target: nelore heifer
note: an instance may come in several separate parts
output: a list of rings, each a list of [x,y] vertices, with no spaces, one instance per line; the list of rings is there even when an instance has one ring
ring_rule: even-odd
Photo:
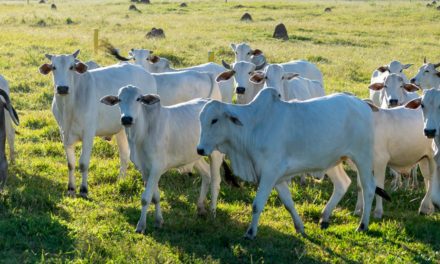
[[[358,168],[364,200],[363,214],[358,229],[360,231],[368,229],[371,208],[375,190],[379,193],[383,193],[382,189],[376,188],[373,174],[373,120],[371,108],[364,102],[352,96],[340,94],[304,101],[287,102],[280,100],[279,93],[275,89],[269,88],[262,90],[249,105],[233,105],[214,101],[207,103],[200,114],[201,134],[197,150],[200,155],[209,155],[216,149],[230,157],[234,173],[243,179],[258,184],[258,190],[252,206],[252,222],[245,236],[252,239],[256,236],[259,218],[271,191],[275,187],[283,203],[291,215],[297,232],[304,233],[304,226],[295,209],[286,181],[295,175],[308,172],[321,172],[333,167],[346,159],[351,159]]]
[[[163,220],[160,207],[160,199],[158,185],[161,175],[170,169],[185,166],[195,167],[202,177],[202,183],[200,195],[197,205],[199,214],[206,214],[204,203],[210,182],[211,184],[211,211],[215,215],[217,199],[221,180],[219,170],[224,156],[215,150],[209,154],[210,164],[205,161],[203,157],[197,155],[196,148],[200,131],[198,117],[202,107],[210,100],[206,99],[196,99],[184,103],[171,106],[161,106],[160,97],[152,94],[144,95],[141,90],[133,86],[128,86],[120,89],[117,97],[110,95],[101,99],[102,103],[109,105],[118,105],[121,113],[119,120],[125,128],[131,152],[130,159],[142,173],[143,179],[146,184],[141,198],[142,206],[141,216],[136,229],[137,232],[143,232],[146,227],[147,210],[151,202],[155,204],[156,210],[156,225],[161,227]]]
[[[131,84],[136,85],[145,93],[157,93],[155,79],[147,72],[139,66],[128,64],[116,65],[104,67],[89,71],[84,63],[75,61],[79,53],[79,50],[72,54],[64,55],[54,55],[46,54],[46,58],[50,60],[51,64],[43,64],[39,69],[42,74],[46,75],[53,72],[54,94],[52,105],[52,111],[59,126],[66,155],[69,174],[68,191],[69,195],[74,195],[76,187],[74,174],[75,166],[75,159],[74,146],[78,141],[82,141],[82,149],[79,164],[79,168],[82,174],[82,181],[80,191],[80,196],[87,197],[88,191],[87,178],[94,137],[98,136],[105,137],[116,135],[116,140],[118,145],[121,164],[120,171],[120,177],[125,175],[128,164],[129,150],[125,132],[119,121],[120,113],[118,108],[109,108],[99,103],[100,98],[109,94],[116,94],[120,87]]]

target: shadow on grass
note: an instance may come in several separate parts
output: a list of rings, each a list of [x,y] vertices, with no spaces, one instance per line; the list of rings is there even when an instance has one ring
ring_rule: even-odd
[[[7,262],[24,263],[46,260],[55,257],[65,261],[73,258],[74,248],[74,241],[69,234],[69,229],[54,215],[67,215],[63,210],[57,207],[57,203],[62,197],[65,191],[65,186],[62,186],[41,176],[33,174],[21,169],[17,166],[11,166],[11,175],[19,175],[19,177],[9,177],[6,190],[0,194],[0,259]]]

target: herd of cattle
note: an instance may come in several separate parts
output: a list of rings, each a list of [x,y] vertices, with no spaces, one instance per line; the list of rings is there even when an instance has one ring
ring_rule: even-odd
[[[330,215],[346,192],[351,182],[343,167],[342,161],[358,172],[358,198],[355,212],[362,216],[358,230],[367,230],[374,195],[377,194],[374,216],[379,219],[383,216],[382,198],[391,199],[384,190],[385,172],[388,166],[397,179],[401,173],[415,173],[418,165],[424,178],[426,192],[419,209],[420,213],[428,214],[434,212],[434,205],[440,205],[440,184],[437,173],[440,157],[437,150],[440,145],[440,73],[436,69],[440,64],[424,63],[415,77],[408,81],[403,71],[412,65],[394,61],[373,71],[370,86],[370,99],[362,100],[349,93],[325,95],[323,77],[316,65],[304,60],[298,60],[280,64],[269,64],[261,50],[253,49],[246,43],[230,44],[235,54],[235,62],[222,64],[208,63],[183,69],[173,69],[167,59],[154,55],[151,50],[132,49],[125,58],[113,47],[107,47],[110,53],[123,62],[103,68],[92,61],[84,63],[78,59],[79,51],[66,55],[45,55],[50,62],[39,67],[40,74],[53,73],[54,92],[52,111],[58,124],[67,158],[68,174],[68,194],[76,194],[74,145],[81,140],[82,144],[79,166],[82,177],[80,196],[88,196],[87,179],[94,137],[108,138],[115,135],[120,157],[120,178],[125,176],[130,158],[142,175],[146,187],[141,198],[142,209],[136,232],[143,232],[146,227],[147,209],[152,202],[155,206],[155,225],[159,227],[163,224],[158,183],[161,175],[173,167],[185,173],[195,169],[202,177],[200,196],[197,203],[198,214],[207,214],[205,203],[209,189],[211,193],[210,212],[215,215],[221,179],[220,168],[226,156],[230,159],[233,172],[242,179],[257,184],[258,188],[252,207],[252,223],[244,236],[251,239],[256,236],[259,217],[273,188],[291,215],[297,232],[304,234],[304,226],[294,206],[288,185],[292,176],[308,174],[321,180],[326,174],[334,184],[334,191],[322,213],[321,228],[328,228]],[[10,103],[8,83],[0,76],[1,111],[0,116],[0,189],[5,184],[7,172],[5,149],[6,137],[10,148],[10,160],[14,160],[14,129],[11,122],[18,124],[18,115]],[[423,97],[418,97],[417,90],[423,90]],[[231,104],[235,93],[237,104]],[[4,109],[10,113],[5,118]]]

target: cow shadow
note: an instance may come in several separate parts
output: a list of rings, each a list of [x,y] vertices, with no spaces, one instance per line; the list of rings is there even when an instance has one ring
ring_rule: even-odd
[[[68,214],[56,205],[62,198],[65,191],[65,186],[45,178],[37,174],[22,169],[17,165],[14,166],[10,166],[7,187],[0,194],[0,259],[13,261],[17,263],[34,262],[55,257],[64,261],[72,260],[73,258],[75,240],[69,235],[70,231],[60,218],[68,219]]]

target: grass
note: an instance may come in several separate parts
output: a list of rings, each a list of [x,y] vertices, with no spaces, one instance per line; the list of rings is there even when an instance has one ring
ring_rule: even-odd
[[[188,7],[180,8],[178,1],[155,1],[150,5],[137,4],[142,13],[128,12],[129,1],[121,0],[86,1],[58,0],[56,11],[33,0],[28,6],[25,1],[0,1],[0,71],[10,82],[13,103],[19,112],[21,120],[16,147],[18,152],[16,164],[11,166],[7,187],[0,197],[0,263],[63,263],[300,263],[439,263],[440,240],[439,215],[419,216],[417,210],[424,193],[422,188],[410,191],[400,190],[392,194],[393,202],[385,204],[384,220],[372,220],[369,233],[355,233],[359,218],[352,215],[356,200],[356,189],[354,183],[335,211],[329,230],[320,230],[318,222],[322,210],[332,191],[332,184],[327,180],[320,182],[309,179],[306,188],[294,183],[291,189],[296,206],[306,226],[307,238],[295,234],[291,219],[275,194],[271,195],[260,222],[259,232],[256,241],[245,241],[242,237],[250,221],[252,200],[255,195],[255,187],[247,184],[239,190],[222,184],[217,219],[196,217],[196,202],[201,178],[171,171],[162,178],[160,184],[165,225],[161,231],[153,228],[153,216],[149,215],[146,236],[133,233],[140,212],[141,176],[131,164],[126,180],[117,181],[119,163],[115,144],[96,138],[90,169],[90,200],[66,197],[67,167],[57,125],[49,109],[53,94],[51,79],[38,73],[38,66],[46,62],[44,53],[70,53],[81,47],[81,60],[92,59],[105,66],[115,61],[102,53],[94,54],[92,44],[93,28],[100,28],[100,37],[108,39],[125,53],[131,48],[147,48],[162,56],[170,57],[175,66],[182,67],[206,62],[208,51],[215,51],[217,62],[233,60],[233,53],[229,46],[231,42],[247,41],[254,47],[263,50],[270,61],[279,62],[303,58],[315,62],[324,73],[326,92],[348,91],[367,98],[370,74],[378,66],[395,59],[416,65],[407,71],[409,77],[415,73],[425,55],[431,60],[438,60],[438,24],[440,12],[426,7],[423,1],[288,1],[272,2],[234,1],[188,1]],[[289,41],[271,39],[273,27],[280,22],[284,22],[290,35]],[[163,27],[167,38],[159,40],[147,40],[144,34],[153,27]],[[249,12],[255,20],[250,23],[240,23],[239,18],[245,12]],[[331,13],[322,12],[326,6],[334,7]]]

